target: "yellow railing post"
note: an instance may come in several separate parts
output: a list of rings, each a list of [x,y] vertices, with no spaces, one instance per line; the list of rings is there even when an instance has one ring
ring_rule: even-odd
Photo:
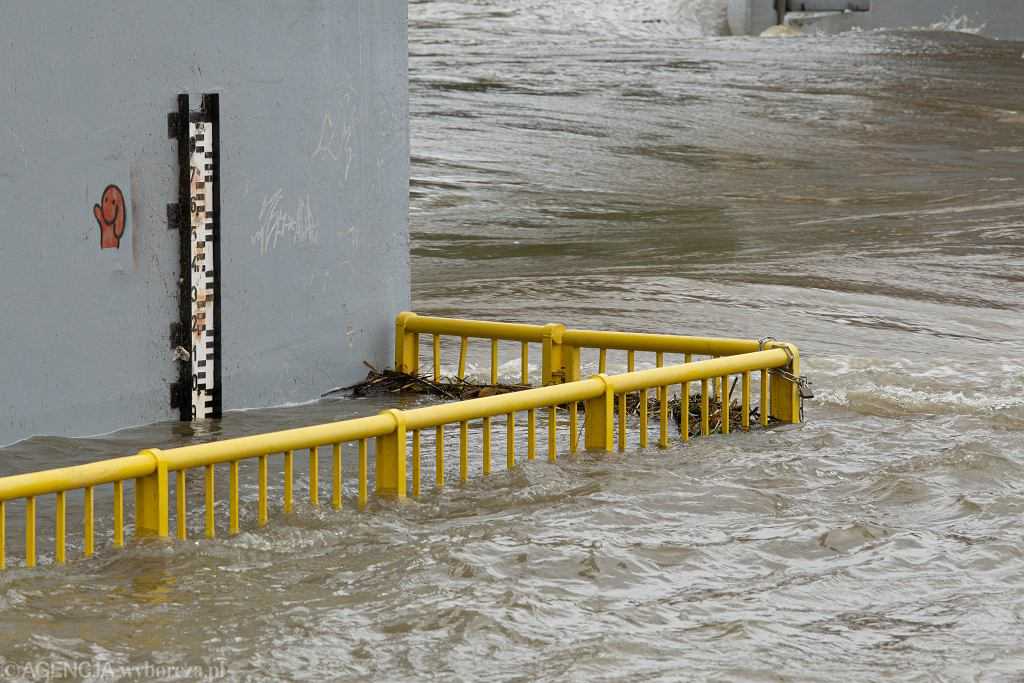
[[[604,385],[604,392],[599,396],[585,401],[585,448],[611,452],[613,443],[615,394],[605,374],[597,374],[594,378],[601,380]]]
[[[26,566],[32,568],[36,566],[37,562],[36,535],[36,498],[33,496],[26,498],[25,507],[25,558]]]
[[[800,376],[799,353],[797,347],[787,343],[771,342],[766,345],[767,349],[776,348],[783,349],[790,358],[790,364],[783,369],[789,377],[776,373],[771,373],[771,379],[769,383],[770,399],[770,416],[782,422],[795,424],[800,422],[800,396],[798,384],[790,378]]]
[[[563,345],[563,361],[565,382],[573,382],[581,379],[581,359],[580,348],[571,346]]]
[[[405,331],[407,322],[417,314],[410,312],[400,312],[396,318],[395,335],[395,371],[412,374],[418,372],[419,366],[418,334]]]
[[[552,323],[544,326],[542,345],[542,384],[546,386],[565,382],[563,364],[563,354],[562,339],[565,329],[564,325]]]
[[[163,460],[159,449],[147,449],[140,452],[140,455],[149,455],[154,459],[156,467],[152,474],[135,479],[135,537],[156,537],[163,538],[168,536],[169,522],[169,512],[168,505],[169,487],[168,466]]]
[[[405,419],[402,411],[395,409],[389,409],[380,413],[389,415],[393,418],[395,425],[392,432],[376,438],[375,468],[376,472],[376,494],[380,496],[395,497],[403,500],[406,496],[406,436]]]

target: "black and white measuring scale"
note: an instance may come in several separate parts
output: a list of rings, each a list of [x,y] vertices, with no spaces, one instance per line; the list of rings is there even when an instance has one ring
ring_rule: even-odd
[[[168,115],[168,136],[178,140],[179,183],[178,202],[168,206],[168,226],[180,234],[179,321],[171,325],[171,345],[179,365],[179,380],[171,387],[171,407],[179,410],[181,420],[186,421],[220,417],[222,413],[220,363],[220,280],[219,237],[220,233],[219,170],[219,99],[217,94],[203,94],[199,111],[189,111],[189,96],[181,93],[178,97],[178,111]]]

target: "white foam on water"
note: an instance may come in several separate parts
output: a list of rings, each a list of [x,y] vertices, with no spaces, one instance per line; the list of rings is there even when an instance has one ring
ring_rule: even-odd
[[[964,33],[974,35],[978,35],[986,28],[986,24],[977,25],[973,25],[970,19],[965,15],[958,16],[954,15],[946,15],[941,22],[933,23],[923,30],[954,32]]]
[[[980,35],[986,28],[988,24],[975,24],[967,15],[947,14],[940,21],[925,25],[905,27],[883,27],[874,30],[881,32],[892,31],[909,31],[962,33],[972,35]]]
[[[1024,406],[1024,399],[1016,388],[1024,377],[1024,368],[1013,359],[1004,359],[995,366],[969,367],[965,365],[923,364],[899,359],[859,358],[816,358],[808,374],[821,376],[816,397],[821,402],[845,407],[861,413],[888,415],[913,415],[917,414],[990,416],[997,414],[1017,414]]]

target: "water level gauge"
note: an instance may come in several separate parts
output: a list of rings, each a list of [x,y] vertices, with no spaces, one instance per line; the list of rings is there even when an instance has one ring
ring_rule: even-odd
[[[219,243],[220,218],[219,195],[219,103],[217,94],[203,94],[200,111],[189,111],[189,97],[183,94],[178,96],[178,111],[169,116],[169,135],[178,141],[179,185],[178,203],[168,206],[169,226],[180,234],[180,321],[171,326],[171,343],[180,366],[178,382],[171,387],[172,408],[179,409],[182,421],[221,417]]]

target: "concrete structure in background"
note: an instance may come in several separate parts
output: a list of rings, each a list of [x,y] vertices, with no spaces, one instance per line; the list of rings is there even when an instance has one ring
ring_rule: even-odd
[[[1020,0],[785,0],[785,22],[806,31],[839,32],[857,28],[866,30],[884,28],[918,28],[938,25],[978,29],[981,35],[999,39],[1024,40],[1024,2]],[[731,32],[735,35],[757,35],[779,23],[779,0],[728,0],[728,19]]]
[[[6,6],[0,26],[0,84],[4,114],[0,129],[0,293],[0,445],[37,434],[81,435],[178,417],[168,398],[180,368],[171,345],[170,325],[179,319],[179,234],[168,228],[168,205],[178,199],[177,141],[168,137],[168,117],[179,93],[220,95],[220,333],[223,408],[257,407],[315,399],[324,390],[361,378],[364,360],[383,366],[389,363],[395,313],[409,306],[407,36],[407,0],[347,0],[336,2],[217,2],[181,0],[171,3],[107,0],[85,3],[39,0]],[[107,210],[118,218],[105,229],[100,219]]]

